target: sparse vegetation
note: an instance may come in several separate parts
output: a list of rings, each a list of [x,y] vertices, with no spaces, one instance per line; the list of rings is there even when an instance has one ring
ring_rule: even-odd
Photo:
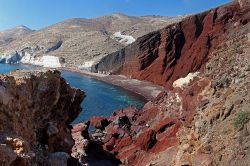
[[[239,112],[234,120],[233,125],[235,128],[242,128],[250,119],[250,112]]]

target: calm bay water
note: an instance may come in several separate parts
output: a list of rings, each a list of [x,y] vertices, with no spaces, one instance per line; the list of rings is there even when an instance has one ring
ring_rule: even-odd
[[[79,116],[73,123],[78,123],[86,120],[93,116],[101,115],[106,116],[111,115],[113,111],[131,106],[134,106],[140,108],[145,104],[145,100],[142,98],[134,94],[123,89],[101,81],[90,78],[79,73],[65,71],[61,71],[63,77],[69,82],[71,86],[76,87],[81,89],[85,92],[87,96],[81,105],[83,109],[83,111]],[[31,70],[35,67],[27,65],[16,65],[0,64],[0,73],[7,73],[14,70],[19,69],[29,69]]]

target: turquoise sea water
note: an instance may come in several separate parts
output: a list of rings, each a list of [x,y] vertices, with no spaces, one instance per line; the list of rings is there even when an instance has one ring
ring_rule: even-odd
[[[73,123],[77,123],[88,120],[92,116],[102,115],[105,116],[111,115],[114,110],[125,108],[130,106],[134,106],[140,108],[145,104],[145,100],[141,97],[134,94],[116,86],[85,76],[79,73],[65,71],[61,71],[63,77],[69,82],[71,86],[76,87],[81,89],[85,92],[87,96],[81,105],[83,110],[79,116]],[[27,65],[16,65],[0,64],[0,73],[7,73],[14,70],[19,69],[29,69],[31,70],[35,67]]]

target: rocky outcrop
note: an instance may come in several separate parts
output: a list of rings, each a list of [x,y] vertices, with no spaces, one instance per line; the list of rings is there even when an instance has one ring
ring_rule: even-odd
[[[177,136],[179,140],[179,146],[175,161],[176,165],[217,165],[222,166],[227,165],[231,166],[236,165],[248,165],[250,158],[248,154],[250,145],[249,141],[249,105],[250,93],[249,95],[250,85],[249,69],[250,59],[250,51],[249,47],[250,42],[249,33],[250,28],[249,23],[236,31],[232,31],[227,38],[226,42],[220,45],[213,53],[213,57],[208,62],[204,70],[204,76],[211,81],[201,94],[199,106],[196,109],[196,114],[193,121],[190,126],[187,126],[178,131]]]
[[[212,52],[218,45],[224,41],[229,31],[237,30],[239,26],[245,25],[249,20],[249,7],[245,6],[241,8],[238,3],[235,2],[230,4],[223,6],[195,15],[189,16],[182,21],[171,25],[163,29],[146,35],[140,38],[133,44],[115,53],[113,53],[104,58],[97,64],[93,66],[92,71],[99,72],[110,72],[116,74],[123,74],[138,79],[151,81],[156,84],[162,85],[168,88],[172,88],[172,84],[177,78],[184,77],[189,73],[194,72],[203,68],[205,63],[207,62]]]
[[[87,165],[106,166],[116,166],[120,164],[120,162],[116,157],[115,159],[114,155],[104,150],[102,146],[100,141],[95,141],[91,139],[88,133],[90,123],[88,120],[88,122],[75,125],[72,130],[72,134],[74,141],[75,139],[75,144],[72,150],[72,154],[71,154],[76,160],[77,158],[77,162],[71,163],[71,165],[79,165],[77,164],[83,165]]]
[[[70,157],[71,150],[74,143],[71,135],[70,124],[78,115],[81,110],[80,104],[84,98],[85,94],[78,89],[72,88],[70,86],[60,75],[60,71],[15,71],[7,75],[0,75],[0,157],[0,165],[67,165],[67,161]]]
[[[92,162],[100,163],[105,160],[106,161],[114,160],[114,157],[124,165],[135,165],[142,166],[151,163],[153,164],[160,154],[163,154],[169,158],[164,158],[164,162],[168,161],[172,165],[172,159],[175,159],[175,154],[178,150],[178,140],[176,135],[179,129],[183,126],[188,126],[191,122],[195,114],[195,109],[199,102],[199,94],[208,83],[207,79],[202,79],[198,82],[194,83],[188,88],[179,93],[171,92],[165,92],[153,101],[146,104],[142,110],[138,110],[134,108],[129,108],[122,110],[115,111],[111,117],[97,117],[91,118],[90,122],[96,129],[94,133],[86,134],[86,130],[80,130],[80,137],[75,136],[74,138],[78,143],[74,148],[73,152],[74,156],[82,156],[77,158],[84,164],[89,164]],[[91,143],[100,145],[95,151],[95,156],[99,156],[101,153],[104,158],[96,157],[91,158],[88,156],[93,156],[93,152],[89,151]],[[75,126],[74,132],[79,131],[80,126]],[[81,137],[82,141],[78,141]]]

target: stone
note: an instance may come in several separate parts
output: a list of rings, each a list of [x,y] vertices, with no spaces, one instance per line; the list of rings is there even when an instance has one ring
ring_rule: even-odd
[[[119,126],[119,127],[123,128],[122,127],[129,129],[131,125],[129,118],[126,116],[122,116],[118,118],[118,122],[117,122]]]
[[[29,150],[29,146],[27,142],[19,138],[15,138],[7,137],[4,142],[6,144],[11,146],[12,148],[18,155],[21,154],[27,153]]]
[[[90,123],[90,121],[88,121],[84,123],[79,123],[73,126],[73,129],[71,130],[73,134],[76,133],[80,133],[80,135],[87,139],[89,139],[89,135],[88,131]]]
[[[227,77],[224,77],[216,81],[212,82],[211,87],[216,89],[228,87],[230,84],[231,83],[231,79]]]
[[[16,165],[17,162],[21,165],[31,165],[39,162],[48,163],[48,154],[59,151],[68,154],[70,153],[73,145],[74,144],[70,130],[70,123],[78,116],[81,111],[81,107],[80,105],[85,96],[84,92],[80,91],[79,89],[71,88],[69,84],[60,76],[60,72],[56,70],[40,70],[32,71],[18,70],[6,75],[0,74],[0,89],[5,89],[0,94],[9,96],[11,100],[0,104],[0,132],[0,145],[5,144],[5,146],[1,146],[1,151],[5,151],[5,155],[1,154],[5,158],[4,162],[9,163],[8,165]]]
[[[207,103],[208,105],[210,101],[207,99],[203,100],[202,100],[199,107],[203,109],[205,109],[207,105]]]
[[[5,144],[0,144],[0,165],[10,165],[16,160],[17,156],[17,154],[13,151],[11,147],[10,147]]]
[[[49,137],[58,133],[59,131],[57,127],[55,126],[57,125],[51,122],[49,122],[48,125],[46,132]]]
[[[102,133],[94,133],[93,132],[92,137],[96,138],[101,137],[105,134]]]
[[[135,145],[140,147],[143,150],[147,151],[151,148],[152,148],[154,144],[155,144],[157,140],[156,139],[156,132],[153,130],[149,129],[148,131],[143,133],[139,135],[135,143]]]
[[[97,129],[104,130],[106,126],[108,126],[110,123],[110,121],[104,117],[91,117],[90,121],[91,125],[92,125]]]
[[[67,153],[63,152],[57,152],[49,154],[48,160],[49,166],[67,166],[67,162],[69,158],[69,155]]]

